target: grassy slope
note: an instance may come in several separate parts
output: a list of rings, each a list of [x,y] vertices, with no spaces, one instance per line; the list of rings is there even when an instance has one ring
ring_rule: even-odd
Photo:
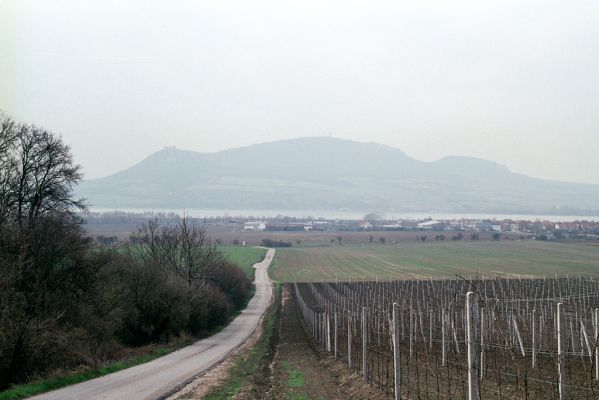
[[[298,281],[346,279],[372,279],[407,278],[421,276],[434,277],[477,274],[532,274],[536,275],[571,274],[586,274],[599,272],[599,246],[531,241],[500,241],[460,242],[446,241],[423,243],[402,243],[390,245],[362,245],[307,247],[297,247],[278,250],[271,271],[273,279],[283,282],[298,280]]]
[[[26,384],[16,385],[9,389],[0,393],[0,400],[6,400],[19,399],[50,391],[105,375],[148,362],[160,357],[191,343],[190,341],[185,341],[180,343],[175,343],[154,349],[149,353],[129,359],[122,360],[94,369],[65,375],[59,377],[39,380]],[[262,260],[266,252],[265,249],[249,247],[222,247],[220,248],[228,259],[242,268],[247,275],[253,280],[254,269],[252,268],[253,264]],[[225,324],[209,334],[213,334],[222,329],[227,325]],[[237,313],[231,316],[230,321],[239,314]]]

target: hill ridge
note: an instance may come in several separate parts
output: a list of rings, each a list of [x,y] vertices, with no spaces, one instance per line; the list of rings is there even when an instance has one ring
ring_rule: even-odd
[[[599,186],[542,180],[512,172],[506,165],[474,157],[448,156],[436,161],[426,162],[409,157],[400,149],[372,142],[362,142],[330,137],[317,136],[268,142],[208,153],[168,147],[153,153],[131,167],[106,177],[84,182],[78,191],[96,207],[151,208],[285,209],[343,210],[366,211],[421,211],[519,213],[599,213]]]

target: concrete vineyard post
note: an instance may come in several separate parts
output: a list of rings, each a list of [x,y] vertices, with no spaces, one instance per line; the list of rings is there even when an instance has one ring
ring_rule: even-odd
[[[429,309],[429,348],[432,349],[433,347],[433,315],[434,317],[433,310],[431,309]]]
[[[393,305],[393,315],[392,313],[393,325],[392,329],[393,337],[393,343],[394,365],[394,396],[395,400],[399,400],[401,391],[400,390],[400,384],[401,380],[400,375],[400,340],[399,342],[400,334],[399,309],[399,306],[396,302]]]
[[[480,355],[480,377],[481,381],[484,377],[485,365],[485,347],[484,349],[485,343],[484,339],[485,331],[485,308],[481,306],[480,315],[480,348],[481,346]]]
[[[409,354],[411,359],[413,356],[413,342],[415,329],[414,325],[415,317],[413,314],[412,310],[410,310],[409,321],[410,319],[409,330]]]
[[[367,330],[366,311],[366,307],[362,307],[362,368],[363,378],[366,382],[368,378],[367,363]]]
[[[478,306],[474,292],[468,292],[466,296],[466,312],[467,334],[467,338],[468,380],[468,400],[478,400],[478,378],[477,351],[476,347],[478,315]]]
[[[533,309],[532,314],[532,328],[531,332],[532,336],[532,368],[536,368],[537,365],[536,354],[536,309]]]
[[[565,359],[563,345],[563,304],[558,302],[557,309],[557,324],[556,325],[557,331],[558,363],[558,371],[559,375],[558,382],[559,400],[567,400],[566,387],[566,382]]]
[[[328,352],[331,352],[331,333],[330,318],[330,314],[326,313],[328,314],[325,314],[326,322],[326,347]]]
[[[337,333],[338,325],[338,316],[337,312],[334,312],[334,357],[337,358],[338,352],[338,331]]]
[[[446,331],[446,320],[445,313],[446,312],[442,311],[441,319],[442,339],[442,366],[444,367],[446,366],[447,354]]]
[[[352,341],[351,320],[351,312],[348,311],[348,316],[347,333],[348,331],[347,338],[347,343],[348,361],[348,365],[351,370],[352,364]]]
[[[595,374],[595,379],[599,381],[599,308],[595,308],[594,312],[595,320]]]

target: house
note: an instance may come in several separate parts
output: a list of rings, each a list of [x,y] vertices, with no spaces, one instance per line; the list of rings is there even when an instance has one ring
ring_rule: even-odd
[[[421,230],[423,230],[440,231],[445,229],[445,223],[440,221],[434,220],[430,220],[422,222],[421,222],[417,224],[417,228]]]
[[[244,231],[263,231],[266,229],[266,225],[264,222],[260,221],[248,221],[244,223]]]
[[[493,229],[493,224],[489,221],[479,221],[474,223],[474,230],[477,231],[492,231]]]
[[[368,221],[362,220],[364,221],[359,221],[358,224],[359,228],[364,230],[368,230],[373,228],[373,225]]]

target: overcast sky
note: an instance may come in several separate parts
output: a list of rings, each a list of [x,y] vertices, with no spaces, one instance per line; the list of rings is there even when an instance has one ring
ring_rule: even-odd
[[[543,178],[599,184],[599,4],[596,0],[406,1],[282,1],[14,0],[0,0],[0,108],[22,121],[34,122],[63,135],[91,179],[126,168],[167,145],[206,152],[291,137],[329,135],[361,141],[373,141],[397,147],[416,159],[431,161],[449,155],[469,155],[496,161],[517,172]]]

